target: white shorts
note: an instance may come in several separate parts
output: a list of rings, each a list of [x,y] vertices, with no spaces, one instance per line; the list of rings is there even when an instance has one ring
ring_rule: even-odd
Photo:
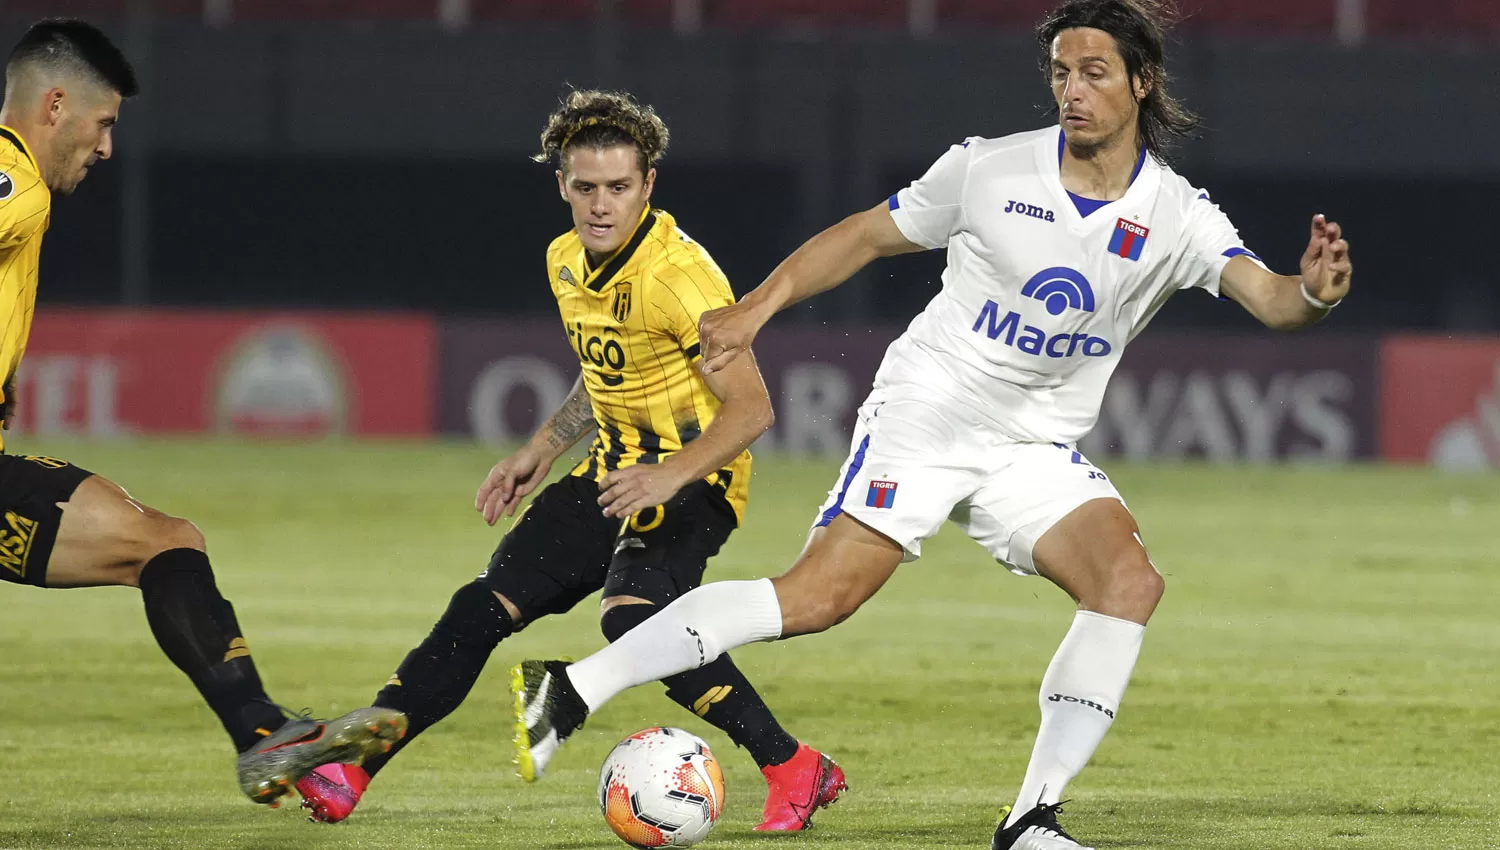
[[[901,545],[905,562],[920,558],[922,541],[935,534],[945,519],[951,519],[996,559],[1017,574],[1035,575],[1032,548],[1047,530],[1082,504],[1101,497],[1123,501],[1107,476],[1070,445],[1014,441],[982,423],[975,413],[946,404],[901,397],[886,397],[878,390],[859,410],[851,451],[814,524],[822,527],[844,512]]]

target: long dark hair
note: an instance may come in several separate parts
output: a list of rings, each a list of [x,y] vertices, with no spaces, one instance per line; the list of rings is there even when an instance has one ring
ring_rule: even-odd
[[[1146,97],[1140,101],[1140,134],[1147,151],[1159,161],[1166,162],[1171,148],[1178,141],[1192,138],[1200,120],[1168,92],[1165,47],[1166,34],[1177,15],[1169,0],[1065,0],[1038,25],[1037,36],[1042,55],[1041,62],[1044,72],[1050,72],[1052,43],[1061,31],[1076,28],[1100,29],[1114,38],[1130,76],[1141,80],[1149,88]]]

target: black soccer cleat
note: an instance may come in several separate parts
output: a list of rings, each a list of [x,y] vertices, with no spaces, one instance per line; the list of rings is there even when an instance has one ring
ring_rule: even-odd
[[[524,661],[511,669],[511,683],[514,700],[514,739],[518,772],[523,781],[534,782],[543,775],[549,762],[563,742],[584,723],[588,715],[587,705],[577,693],[566,673],[568,663],[563,661]]]
[[[1058,817],[1062,810],[1062,803],[1048,805],[1039,805],[1007,828],[1004,824],[1011,810],[1008,806],[1001,814],[1001,823],[997,828],[992,841],[992,850],[1094,850],[1083,846],[1064,831],[1059,824]]]

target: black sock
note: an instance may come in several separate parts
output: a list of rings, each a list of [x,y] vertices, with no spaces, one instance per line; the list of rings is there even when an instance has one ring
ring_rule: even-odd
[[[459,589],[453,596],[446,611],[423,642],[409,653],[374,701],[374,705],[399,710],[407,715],[409,724],[406,736],[389,752],[368,758],[362,767],[372,776],[421,732],[454,711],[467,696],[495,647],[514,630],[512,620],[504,606],[489,587],[476,581]]]
[[[737,745],[745,748],[761,768],[781,764],[795,756],[799,742],[783,729],[754,688],[726,654],[706,666],[663,679],[669,698],[726,733]],[[659,610],[654,604],[628,604],[612,607],[602,618],[601,625],[606,638],[613,642]]]
[[[237,750],[242,752],[286,722],[282,712],[267,697],[230,603],[220,595],[207,555],[198,549],[181,548],[160,552],[143,567],[139,581],[149,625],[162,651],[188,676],[228,732]]]

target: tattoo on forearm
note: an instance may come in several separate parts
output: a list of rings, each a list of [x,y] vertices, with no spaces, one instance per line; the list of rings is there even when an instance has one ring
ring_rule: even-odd
[[[571,446],[595,425],[592,407],[587,391],[579,386],[557,412],[547,422],[547,438],[551,446],[558,449],[565,449]]]

